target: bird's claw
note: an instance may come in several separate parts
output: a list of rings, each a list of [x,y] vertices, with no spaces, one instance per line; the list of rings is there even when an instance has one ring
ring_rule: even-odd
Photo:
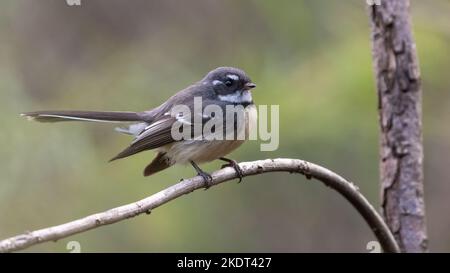
[[[198,175],[202,177],[204,181],[205,186],[205,190],[206,190],[212,186],[212,177],[209,173],[203,172],[198,172]]]
[[[226,161],[229,162],[225,164],[220,168],[231,167],[236,171],[236,172],[239,179],[238,183],[240,183],[241,182],[243,177],[244,177],[243,171],[242,169],[236,161],[231,159]]]

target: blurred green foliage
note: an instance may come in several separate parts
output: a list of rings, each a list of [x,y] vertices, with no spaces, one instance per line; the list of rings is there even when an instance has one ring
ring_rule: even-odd
[[[295,157],[319,163],[354,181],[373,204],[378,204],[378,136],[376,100],[371,60],[370,34],[365,1],[261,0],[124,1],[114,0],[82,1],[82,7],[69,7],[62,1],[3,1],[0,13],[0,153],[0,239],[26,231],[58,224],[140,199],[194,174],[190,167],[177,166],[149,178],[142,177],[142,169],[152,158],[154,152],[146,152],[127,159],[107,164],[107,160],[127,145],[131,138],[114,133],[109,125],[73,123],[43,124],[28,122],[19,116],[19,112],[46,109],[144,110],[158,105],[178,90],[199,79],[208,71],[218,66],[236,66],[245,70],[259,86],[253,93],[257,104],[280,104],[280,148],[274,152],[259,152],[259,142],[249,142],[231,156],[241,162],[270,157]],[[314,181],[309,181],[300,176],[285,174],[268,174],[263,176],[247,177],[242,184],[227,183],[209,190],[195,192],[157,209],[149,216],[143,216],[26,250],[66,252],[66,242],[79,240],[83,252],[110,251],[180,252],[207,251],[225,252],[310,251],[365,251],[366,243],[375,239],[362,219],[343,198]],[[412,14],[424,85],[424,120],[426,195],[431,250],[450,251],[450,219],[441,215],[449,208],[450,172],[446,160],[450,151],[450,78],[447,73],[450,69],[450,0],[437,0],[430,2],[412,0]],[[206,170],[217,169],[221,163],[215,162],[205,165]]]

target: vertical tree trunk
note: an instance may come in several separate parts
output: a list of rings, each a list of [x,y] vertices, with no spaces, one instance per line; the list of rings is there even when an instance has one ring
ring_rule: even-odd
[[[372,34],[373,58],[377,86],[380,130],[380,163],[381,185],[382,211],[386,221],[393,233],[403,252],[427,252],[427,240],[423,188],[423,157],[421,111],[421,82],[415,43],[413,39],[409,11],[409,0],[381,0],[379,5],[370,5],[370,15]]]

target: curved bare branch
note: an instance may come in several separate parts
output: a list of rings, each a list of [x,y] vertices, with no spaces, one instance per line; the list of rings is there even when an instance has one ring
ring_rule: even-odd
[[[154,209],[185,194],[205,187],[202,177],[196,176],[182,181],[159,192],[139,201],[85,217],[71,222],[22,234],[0,241],[0,252],[10,252],[27,248],[34,245],[49,241],[55,241],[79,233],[105,225],[111,224],[145,213],[149,213]],[[303,174],[308,178],[314,178],[334,189],[346,198],[360,213],[372,230],[386,252],[399,252],[399,248],[392,234],[381,217],[354,184],[331,171],[318,165],[297,159],[290,159],[278,158],[239,163],[244,176],[257,175],[269,172],[286,172]],[[212,173],[212,186],[237,178],[237,174],[233,168],[228,167]]]

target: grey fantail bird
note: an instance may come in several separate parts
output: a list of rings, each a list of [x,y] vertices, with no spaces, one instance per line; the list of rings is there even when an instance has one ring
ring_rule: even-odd
[[[196,164],[220,159],[227,162],[226,166],[232,166],[242,180],[242,171],[236,161],[223,157],[239,147],[246,139],[214,139],[200,138],[196,134],[190,139],[174,139],[172,129],[176,122],[180,123],[193,129],[199,119],[192,118],[197,115],[201,116],[200,122],[202,127],[209,120],[219,117],[205,115],[203,111],[207,105],[216,105],[225,111],[226,106],[244,106],[244,115],[243,124],[237,124],[239,120],[234,122],[232,129],[233,136],[244,131],[248,137],[249,124],[256,121],[256,108],[253,102],[250,90],[256,86],[242,70],[230,67],[220,67],[211,71],[200,81],[178,92],[161,105],[153,109],[141,112],[91,111],[40,111],[23,113],[22,115],[34,120],[42,122],[73,121],[114,122],[136,122],[126,128],[117,128],[118,132],[134,135],[134,139],[131,145],[114,157],[111,161],[129,156],[147,150],[157,149],[157,155],[144,171],[144,175],[148,176],[165,169],[176,163],[181,164],[190,163],[194,167],[198,174],[204,178],[206,187],[209,187],[212,177]],[[186,105],[192,114],[190,118],[172,112],[173,108],[178,105]],[[194,101],[196,97],[201,99],[203,107],[194,107]]]

